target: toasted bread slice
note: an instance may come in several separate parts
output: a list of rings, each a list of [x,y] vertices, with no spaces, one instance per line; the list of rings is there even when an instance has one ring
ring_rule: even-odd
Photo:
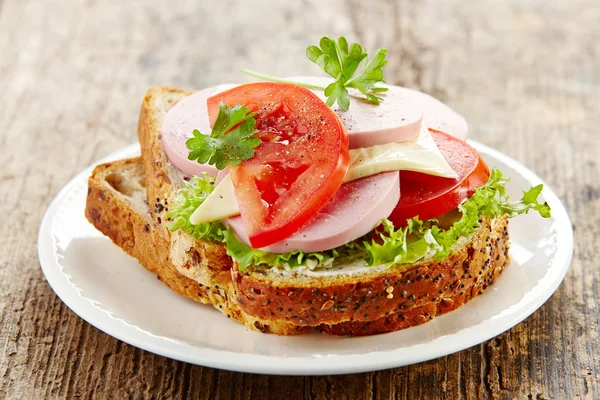
[[[139,158],[118,161],[100,165],[95,168],[89,179],[87,201],[85,213],[86,217],[93,225],[127,253],[137,259],[151,272],[155,273],[159,279],[180,295],[186,296],[202,303],[210,303],[206,288],[187,278],[183,279],[169,260],[170,244],[159,232],[156,223],[152,220],[146,200],[144,168]]]
[[[276,268],[254,268],[241,272],[235,262],[231,270],[231,275],[235,296],[232,300],[245,312],[260,319],[266,326],[272,321],[286,321],[302,326],[320,327],[330,333],[349,335],[371,334],[391,331],[425,322],[436,316],[455,309],[482,292],[498,278],[508,261],[508,219],[503,216],[492,220],[486,219],[475,233],[456,246],[448,257],[441,261],[431,257],[413,264],[392,266],[371,267],[347,265],[337,269],[316,272],[301,268],[289,271]],[[178,270],[195,271],[204,269],[203,265],[195,265],[195,258],[189,257],[184,265],[176,263]]]
[[[162,134],[161,129],[164,118],[170,109],[181,99],[192,93],[181,89],[165,87],[159,87],[148,90],[141,107],[138,128],[138,138],[140,143],[142,155],[141,159],[144,166],[146,177],[146,194],[152,218],[158,226],[158,230],[168,243],[173,235],[169,231],[166,223],[169,204],[177,190],[185,184],[185,176],[176,168],[169,161],[162,145]],[[224,285],[231,280],[229,273],[232,263],[231,259],[226,253],[224,246],[205,241],[197,242],[187,235],[180,240],[187,241],[192,240],[194,244],[186,255],[190,257],[201,267],[191,271],[182,270],[183,274],[205,286]],[[173,252],[173,257],[182,258],[181,252]]]
[[[235,290],[231,284],[229,269],[213,274],[216,278],[209,284],[202,284],[181,274],[170,260],[170,243],[168,238],[164,236],[164,226],[153,220],[146,199],[146,195],[144,167],[140,158],[134,158],[100,165],[95,168],[88,182],[88,191],[85,214],[87,218],[93,225],[127,253],[135,258],[148,270],[153,273],[165,284],[177,293],[204,304],[211,304],[225,315],[255,330],[286,335],[294,335],[307,329],[285,321],[277,321],[264,326],[259,319],[247,314],[231,301]],[[231,267],[231,260],[227,257],[226,261],[219,259],[220,253],[206,253],[202,259],[212,266],[227,262]],[[219,279],[226,275],[229,279]]]

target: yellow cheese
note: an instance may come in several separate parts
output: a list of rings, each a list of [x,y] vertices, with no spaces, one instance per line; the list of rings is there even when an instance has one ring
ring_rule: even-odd
[[[457,178],[457,174],[449,165],[439,150],[427,128],[422,126],[420,134],[417,140],[397,143],[392,143],[350,150],[350,158],[349,167],[343,182],[347,182],[383,172],[405,170],[419,172],[430,175],[452,178]]]
[[[414,141],[387,144],[350,150],[350,158],[349,167],[343,182],[350,181],[388,171],[403,170],[413,171],[441,177],[456,178],[457,174],[452,170],[439,150],[427,128],[422,127],[419,137]],[[239,209],[234,192],[233,182],[228,174],[207,198],[195,211],[190,218],[192,224],[219,220],[239,214]]]
[[[219,220],[233,216],[239,215],[240,211],[234,191],[234,187],[229,174],[227,174],[215,188],[211,194],[205,200],[194,212],[190,217],[190,222],[193,224],[198,224],[204,222],[209,222]]]

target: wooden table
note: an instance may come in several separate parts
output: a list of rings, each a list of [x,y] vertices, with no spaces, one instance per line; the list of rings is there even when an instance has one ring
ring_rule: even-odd
[[[428,398],[600,398],[599,268],[600,185],[599,181],[600,123],[600,6],[597,0],[509,1],[306,1],[280,2],[234,0],[158,2],[103,0],[0,0],[0,199],[5,208],[0,250],[0,398],[184,398],[190,396],[206,399],[268,398],[347,399]],[[71,177],[92,162],[136,140],[137,111],[146,89],[157,84],[195,89],[221,82],[247,80],[238,70],[245,67],[283,76],[319,73],[304,57],[304,48],[322,35],[346,35],[370,48],[389,48],[387,80],[435,94],[469,119],[472,137],[519,160],[546,180],[565,203],[574,224],[576,248],[572,266],[562,286],[539,311],[509,331],[479,346],[430,362],[381,372],[329,377],[281,377],[227,372],[173,361],[129,346],[95,329],[69,310],[52,291],[42,275],[37,256],[36,237],[42,215],[54,195]]]

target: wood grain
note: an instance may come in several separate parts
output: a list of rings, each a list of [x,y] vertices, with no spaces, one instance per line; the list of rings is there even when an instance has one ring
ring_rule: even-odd
[[[600,149],[600,9],[597,0],[505,1],[355,1],[237,2],[232,0],[160,2],[96,0],[0,0],[0,199],[6,213],[0,240],[0,398],[149,398],[256,399],[520,398],[600,398],[599,280],[600,177],[597,154]],[[95,329],[70,311],[51,290],[40,271],[35,238],[44,211],[58,190],[83,167],[135,140],[138,106],[147,87],[163,84],[197,89],[217,82],[246,80],[238,71],[245,67],[280,75],[310,74],[318,71],[304,60],[304,46],[317,40],[321,34],[350,36],[371,48],[389,48],[388,80],[436,94],[470,120],[471,136],[513,157],[540,174],[565,202],[575,228],[575,253],[572,266],[563,284],[547,303],[527,320],[492,340],[459,353],[417,365],[373,373],[325,377],[281,377],[233,373],[173,361],[129,346]]]

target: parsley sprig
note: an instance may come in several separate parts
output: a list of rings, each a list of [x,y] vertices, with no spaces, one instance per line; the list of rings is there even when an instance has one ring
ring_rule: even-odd
[[[367,54],[359,43],[353,43],[350,47],[345,37],[340,37],[337,42],[331,38],[323,37],[320,41],[320,47],[314,46],[309,46],[306,51],[307,57],[319,66],[336,80],[324,90],[327,97],[327,104],[331,107],[336,101],[342,110],[348,110],[350,102],[350,96],[347,88],[356,88],[371,102],[379,104],[383,99],[373,93],[388,91],[385,87],[375,87],[376,83],[383,82],[383,67],[387,62],[386,57],[387,49],[378,49],[373,57],[369,61]],[[363,68],[355,75],[363,60],[367,60]]]
[[[257,113],[248,113],[248,108],[238,105],[227,107],[225,103],[221,102],[218,116],[215,122],[210,136],[203,134],[195,128],[193,132],[193,137],[186,141],[186,146],[191,151],[187,158],[191,160],[196,160],[200,163],[214,165],[220,170],[230,165],[239,165],[242,161],[253,157],[255,148],[261,143],[260,139],[251,137],[258,132],[255,128],[256,120],[253,118]]]
[[[383,78],[383,68],[387,63],[386,57],[387,49],[378,49],[370,60],[361,45],[357,43],[348,44],[346,38],[342,36],[335,40],[328,37],[322,37],[318,46],[309,46],[306,50],[307,57],[313,62],[318,65],[328,74],[336,80],[326,87],[300,82],[289,81],[284,79],[244,69],[243,72],[265,80],[297,84],[311,89],[322,90],[327,98],[326,104],[331,107],[335,102],[342,110],[347,111],[350,105],[350,93],[347,88],[356,89],[365,96],[366,100],[377,105],[384,99],[376,94],[386,92],[388,88],[377,85],[385,82]]]

